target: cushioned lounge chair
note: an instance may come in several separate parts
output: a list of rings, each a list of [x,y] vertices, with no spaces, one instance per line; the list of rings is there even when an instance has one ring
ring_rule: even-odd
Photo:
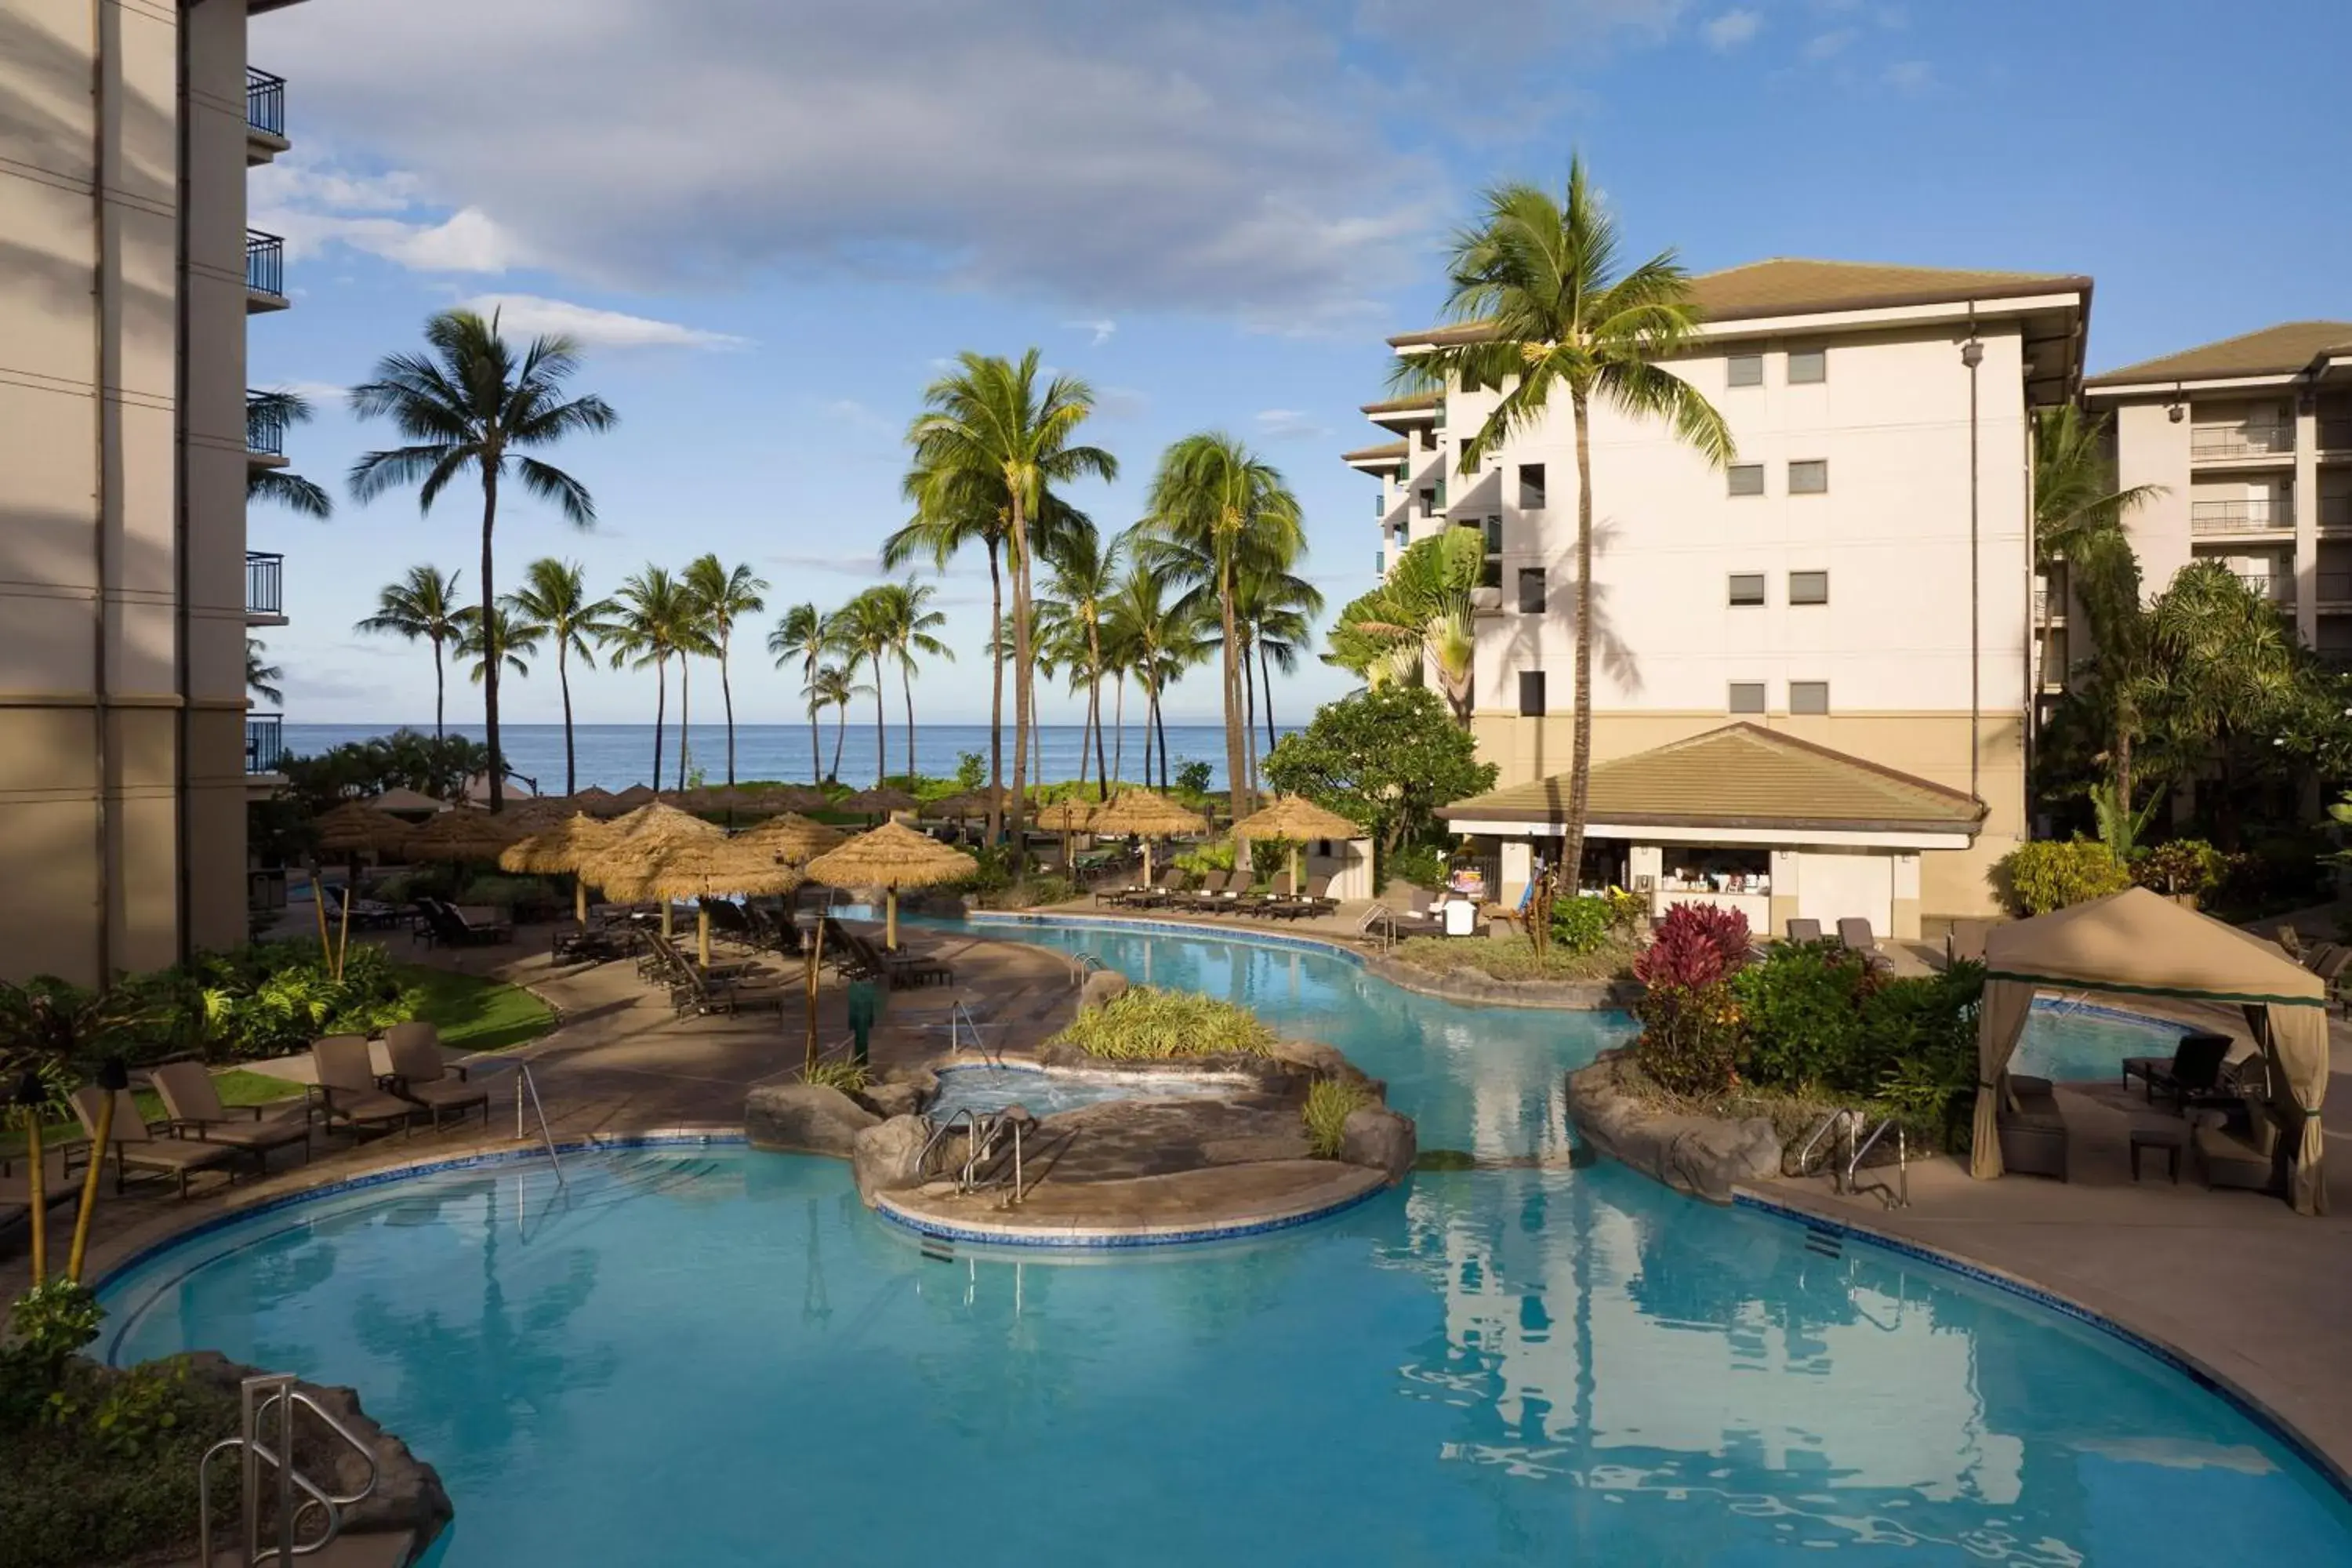
[[[488,1127],[489,1094],[486,1088],[470,1080],[465,1066],[450,1064],[442,1049],[436,1026],[427,1021],[414,1021],[393,1026],[385,1035],[394,1094],[416,1103],[431,1113],[436,1130],[440,1127],[444,1112],[454,1112],[460,1121],[467,1110],[478,1107]]]
[[[233,1110],[223,1104],[209,1069],[197,1061],[167,1063],[152,1069],[148,1077],[163,1100],[173,1132],[238,1151],[251,1157],[259,1172],[267,1173],[268,1152],[299,1143],[306,1162],[310,1159],[311,1120],[305,1103],[288,1108],[245,1107]]]
[[[2125,1058],[2121,1068],[2122,1084],[2126,1089],[2134,1077],[2142,1079],[2150,1103],[2160,1093],[2171,1095],[2177,1106],[2185,1107],[2189,1097],[2213,1092],[2219,1085],[2221,1069],[2232,1044],[2231,1037],[2218,1033],[2194,1032],[2180,1035],[2171,1057],[2133,1057]]]
[[[1823,931],[1820,921],[1816,919],[1790,918],[1785,925],[1785,940],[1790,942],[1814,942],[1823,940]]]
[[[116,1191],[121,1193],[128,1172],[137,1170],[175,1178],[181,1198],[187,1196],[190,1175],[201,1170],[225,1168],[236,1152],[226,1145],[157,1135],[146,1123],[130,1090],[116,1090],[115,1110],[104,1149],[97,1157],[111,1157],[116,1162]],[[94,1143],[98,1137],[98,1123],[106,1091],[95,1085],[85,1085],[69,1097],[77,1118]]]
[[[331,1126],[341,1125],[356,1132],[365,1128],[387,1132],[396,1126],[406,1131],[419,1107],[387,1091],[373,1068],[367,1039],[358,1035],[326,1037],[313,1042],[310,1051],[316,1080],[314,1088]]]
[[[2068,1131],[2049,1079],[2011,1074],[2005,1079],[2004,1100],[1996,1116],[2002,1162],[2009,1172],[2053,1176],[2062,1182],[2068,1181]]]

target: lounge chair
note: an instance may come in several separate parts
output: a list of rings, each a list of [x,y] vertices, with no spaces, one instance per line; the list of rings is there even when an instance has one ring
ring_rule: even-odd
[[[466,1111],[478,1106],[488,1126],[489,1094],[488,1089],[469,1081],[466,1067],[449,1064],[442,1050],[436,1026],[427,1021],[412,1021],[393,1026],[384,1034],[394,1094],[419,1105],[431,1113],[435,1129],[439,1130],[444,1111],[455,1111],[461,1121]]]
[[[690,964],[680,969],[670,988],[670,1000],[677,1015],[738,1014],[747,1007],[775,1007],[780,1018],[795,990],[772,972],[749,972],[728,974],[708,973]]]
[[[2308,969],[2327,986],[2330,1003],[2344,1002],[2344,987],[2348,969],[2352,969],[2352,948],[2323,943],[2307,963]]]
[[[360,1035],[325,1037],[314,1042],[310,1049],[317,1081],[314,1087],[331,1126],[341,1124],[355,1132],[367,1128],[388,1132],[395,1124],[405,1132],[420,1107],[386,1091],[373,1068],[367,1039]]]
[[[1785,928],[1785,940],[1790,943],[1817,942],[1823,939],[1823,931],[1819,919],[1791,918],[1787,921]]]
[[[1298,896],[1297,902],[1314,906],[1313,913],[1327,914],[1337,910],[1340,901],[1328,893],[1333,878],[1328,874],[1318,874],[1309,877],[1305,892]]]
[[[1947,963],[1983,963],[1987,943],[1994,921],[1979,919],[1955,919],[1947,936]]]
[[[134,1169],[175,1178],[180,1198],[187,1196],[190,1175],[197,1171],[226,1166],[236,1152],[225,1144],[159,1136],[146,1124],[130,1090],[118,1090],[106,1149],[96,1153],[100,1160],[110,1154],[116,1163],[116,1192],[122,1192],[127,1173]],[[69,1096],[77,1118],[94,1144],[98,1137],[98,1123],[106,1091],[96,1085],[84,1085]]]
[[[1202,874],[1199,887],[1192,889],[1175,893],[1170,900],[1172,907],[1189,910],[1213,910],[1219,906],[1219,900],[1232,876],[1232,872],[1213,869]]]
[[[2219,1033],[2195,1032],[2180,1035],[2171,1057],[2134,1057],[2124,1058],[2121,1068],[2122,1086],[2126,1089],[2136,1076],[2144,1081],[2147,1100],[2152,1103],[2159,1091],[2172,1096],[2178,1108],[2186,1110],[2189,1097],[2210,1094],[2219,1088],[2221,1068],[2232,1044],[2231,1037]]]
[[[263,1106],[244,1107],[242,1117],[223,1104],[210,1071],[200,1062],[184,1061],[157,1066],[147,1075],[164,1104],[172,1131],[251,1155],[258,1172],[267,1173],[268,1152],[300,1143],[306,1163],[310,1156],[310,1117],[306,1104],[289,1112],[280,1109],[265,1115]]]
[[[430,941],[447,947],[480,946],[512,942],[515,931],[510,920],[503,922],[483,917],[486,911],[477,910],[470,915],[446,900],[431,899],[422,900]]]
[[[907,952],[889,953],[867,939],[835,922],[829,922],[829,938],[838,942],[856,956],[856,963],[865,970],[866,978],[880,978],[894,990],[932,983],[953,984],[953,968],[944,962]]]
[[[1413,936],[1433,936],[1444,934],[1444,921],[1432,912],[1430,896],[1426,890],[1415,888],[1410,890],[1405,911],[1396,911],[1382,904],[1374,904],[1360,924],[1360,930],[1377,931],[1391,942]]]
[[[1996,1113],[2001,1159],[2007,1170],[2016,1173],[2053,1176],[2063,1183],[2068,1180],[2068,1131],[2049,1079],[2011,1074],[2004,1079],[2003,1102]]]
[[[1103,896],[1104,900],[1120,906],[1147,909],[1167,905],[1181,895],[1180,884],[1184,873],[1171,866],[1161,868],[1151,883],[1136,885],[1115,890]]]
[[[2250,1091],[2229,1111],[2210,1109],[2201,1112],[2190,1140],[2209,1187],[2266,1192],[2280,1191],[2285,1178],[2283,1144],[2289,1147],[2301,1137],[2299,1125],[2292,1141],[2287,1139],[2269,1102]]]

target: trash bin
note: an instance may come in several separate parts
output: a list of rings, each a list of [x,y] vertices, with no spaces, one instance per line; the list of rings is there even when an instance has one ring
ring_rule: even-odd
[[[1478,906],[1475,901],[1465,899],[1449,900],[1443,907],[1444,930],[1448,937],[1469,937],[1475,934]]]

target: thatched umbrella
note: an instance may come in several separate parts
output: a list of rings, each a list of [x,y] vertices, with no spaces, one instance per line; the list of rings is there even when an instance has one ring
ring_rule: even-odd
[[[364,803],[383,811],[404,816],[439,814],[448,809],[446,803],[404,786],[394,786]]]
[[[919,805],[914,796],[903,790],[887,786],[878,786],[850,795],[838,804],[840,809],[871,816],[884,816],[895,812],[913,810]]]
[[[1107,835],[1135,835],[1143,841],[1143,879],[1148,884],[1152,878],[1150,840],[1172,835],[1207,832],[1206,819],[1163,795],[1145,790],[1127,790],[1096,811],[1091,820],[1091,831]]]
[[[1005,797],[1003,791],[997,792],[992,802],[990,791],[982,789],[959,793],[930,803],[925,809],[929,815],[961,822],[986,816],[993,805],[1001,804]]]
[[[625,812],[633,811],[654,803],[656,797],[656,793],[650,786],[640,784],[626,787],[614,795],[613,800]]]
[[[604,818],[617,816],[628,808],[618,804],[617,797],[612,793],[593,784],[578,791],[569,798],[573,809],[597,818]]]
[[[320,849],[349,855],[364,849],[383,853],[400,850],[416,827],[378,808],[358,801],[347,801],[320,815],[313,823]]]
[[[976,858],[898,823],[885,823],[809,861],[809,875],[833,886],[881,887],[886,890],[886,947],[897,947],[897,894],[901,888],[930,886],[962,879],[980,868]]]
[[[651,863],[635,889],[668,900],[674,897],[694,897],[698,905],[698,948],[699,960],[706,967],[710,962],[709,903],[712,899],[730,895],[751,896],[787,892],[806,879],[802,868],[780,861],[772,848],[749,842],[748,837],[698,837],[674,840]]]
[[[737,842],[755,846],[789,863],[804,864],[813,857],[842,844],[846,837],[840,830],[792,813],[782,814],[737,836]]]
[[[1291,845],[1289,867],[1294,894],[1298,890],[1299,867],[1299,845],[1305,840],[1328,838],[1351,840],[1365,836],[1363,827],[1352,820],[1297,795],[1282,796],[1234,825],[1236,838],[1264,838],[1288,841]]]
[[[584,865],[607,847],[613,836],[613,827],[584,814],[576,814],[506,847],[498,862],[503,870],[532,874],[572,874],[575,880],[575,918],[584,925],[587,919],[586,889],[588,879],[581,874]]]
[[[821,791],[803,786],[786,784],[743,790],[742,809],[758,814],[803,813],[826,808],[830,802]]]
[[[652,802],[610,823],[604,848],[583,864],[582,872],[615,897],[642,897],[635,889],[667,848],[689,839],[723,837],[722,828],[661,802]],[[671,932],[671,909],[666,898],[660,906],[663,934]]]
[[[1082,801],[1066,797],[1044,806],[1034,818],[1034,826],[1044,830],[1059,833],[1062,840],[1064,873],[1068,873],[1071,862],[1071,837],[1074,833],[1087,830],[1095,809]]]
[[[521,827],[505,814],[495,815],[479,810],[453,810],[443,813],[408,836],[404,847],[411,859],[495,862],[509,846],[525,835]]]

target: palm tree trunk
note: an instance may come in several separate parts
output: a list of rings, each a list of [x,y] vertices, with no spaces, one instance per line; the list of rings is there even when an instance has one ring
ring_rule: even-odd
[[[1123,751],[1124,731],[1123,714],[1126,671],[1122,668],[1118,673],[1115,697],[1114,731],[1112,752],[1111,776],[1114,782],[1123,781]]]
[[[719,658],[726,731],[726,765],[727,784],[731,787],[736,782],[735,733],[731,702],[731,685],[729,668],[729,640],[722,637],[719,647]]]
[[[1222,636],[1221,648],[1223,690],[1223,710],[1229,797],[1233,820],[1239,822],[1245,814],[1246,783],[1243,742],[1243,698],[1234,603],[1234,588],[1231,560],[1223,559],[1218,565],[1218,590]]]
[[[495,814],[503,808],[503,769],[500,752],[499,721],[500,650],[492,649],[487,663],[484,685],[485,724],[488,752],[488,786],[489,809]],[[497,501],[498,464],[486,458],[483,467],[484,500],[480,557],[482,603],[481,609],[485,648],[488,650],[496,625],[493,562],[493,538]]]
[[[566,760],[566,795],[576,794],[576,770],[573,732],[573,714],[569,692],[566,639],[559,635],[557,645],[559,680],[562,699]]]
[[[835,704],[836,719],[835,744],[831,773],[829,776],[837,781],[841,763],[841,758],[845,732],[847,703]]]
[[[1003,825],[1003,738],[1004,672],[1003,589],[996,541],[992,537],[987,543],[987,558],[992,588],[992,611],[990,638],[992,664],[992,674],[989,787],[990,802],[986,823],[987,843],[993,845],[999,842]]]
[[[681,716],[680,742],[677,752],[677,788],[682,790],[686,787],[690,749],[690,656],[681,652]]]
[[[882,673],[882,653],[877,649],[871,656],[870,662],[873,674],[873,691],[876,702],[876,719],[877,754],[876,787],[881,787],[887,773],[887,757],[885,733],[884,702],[885,679]]]
[[[1247,763],[1250,791],[1254,798],[1257,786],[1257,764],[1255,742],[1256,686],[1252,647],[1245,642],[1240,651],[1239,659],[1243,674],[1246,701],[1243,729],[1244,752]]]
[[[437,637],[431,639],[432,643],[436,678],[436,740],[446,740],[445,717],[445,668],[443,656],[443,639]]]
[[[1570,781],[1561,865],[1571,898],[1581,889],[1580,871],[1588,805],[1591,731],[1591,640],[1592,503],[1590,473],[1589,405],[1584,393],[1571,396],[1579,490],[1574,637],[1572,748]]]
[[[1276,721],[1272,701],[1271,670],[1265,640],[1262,636],[1257,642],[1261,674],[1261,685],[1265,693],[1264,713],[1265,723],[1266,744],[1269,752],[1278,743]]]
[[[652,776],[652,787],[658,793],[662,773],[663,745],[666,730],[666,659],[656,659],[657,700],[656,720]]]
[[[820,742],[819,718],[819,705],[813,701],[808,710],[812,746],[812,786],[821,784],[824,776]],[[804,662],[805,683],[813,686],[817,668],[817,659],[810,658]]]
[[[1108,799],[1109,774],[1106,760],[1099,700],[1102,665],[1098,624],[1090,618],[1088,626],[1089,666],[1089,722],[1093,731],[1098,803]]]
[[[1026,744],[1032,716],[1032,649],[1029,613],[1029,564],[1028,525],[1024,497],[1016,487],[1012,493],[1010,525],[1012,563],[1013,571],[1013,622],[1014,748],[1006,826],[1014,847],[1013,875],[1016,883],[1024,879],[1025,842],[1023,836],[1025,816]]]
[[[902,689],[907,715],[907,745],[908,790],[914,789],[916,776],[916,726],[911,694],[911,664],[902,657],[901,661]]]
[[[1160,774],[1160,787],[1164,790],[1172,787],[1172,779],[1170,767],[1160,687],[1155,679],[1151,687],[1151,722],[1158,734]]]

